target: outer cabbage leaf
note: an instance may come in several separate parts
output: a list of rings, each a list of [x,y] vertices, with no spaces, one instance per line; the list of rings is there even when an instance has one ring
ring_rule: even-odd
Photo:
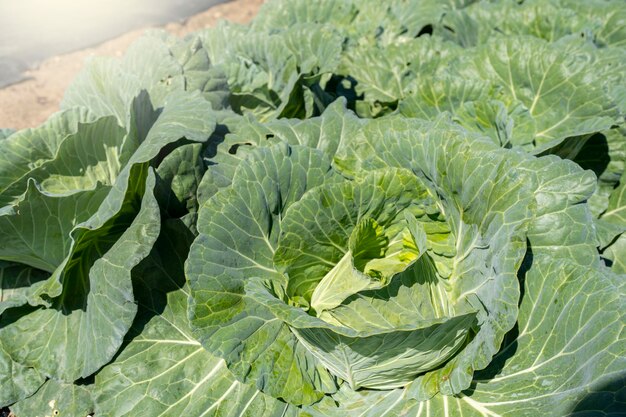
[[[148,128],[155,118],[151,113],[165,105],[167,96],[173,92],[190,91],[197,91],[217,109],[225,106],[228,94],[225,75],[215,68],[200,40],[193,38],[181,41],[162,32],[154,31],[134,42],[122,59],[106,58],[97,58],[90,60],[86,66],[66,91],[61,108],[83,107],[90,109],[96,116],[115,116],[121,126],[136,128],[147,118]],[[143,92],[148,94],[149,100],[138,101],[134,99]],[[133,120],[133,114],[140,114]]]
[[[502,348],[488,368],[477,373],[471,388],[456,396],[437,395],[428,401],[418,402],[407,398],[404,390],[355,392],[346,389],[304,410],[311,416],[325,416],[343,414],[369,417],[399,415],[432,416],[453,415],[495,417],[549,415],[598,415],[619,416],[624,408],[624,400],[619,396],[626,386],[624,378],[624,315],[621,306],[624,301],[624,278],[603,270],[573,265],[567,260],[550,260],[546,256],[534,260],[524,279],[524,288],[517,325],[505,340]]]
[[[624,30],[624,23],[626,23],[626,14],[618,1],[613,1],[608,4],[606,4],[607,8],[603,10],[602,6],[597,1],[585,11],[593,14],[595,19],[603,22],[600,29],[595,35],[594,41],[601,46],[609,46],[622,47],[626,46],[626,30]]]
[[[285,142],[291,145],[301,145],[317,149],[332,157],[343,142],[349,141],[358,131],[366,121],[359,119],[351,112],[346,110],[346,99],[338,99],[326,108],[321,116],[305,120],[291,119],[280,119],[262,123],[248,117],[236,117],[226,120],[225,126],[229,129],[229,133],[215,146],[209,146],[204,158],[207,165],[206,172],[199,186],[199,199],[203,201],[209,198],[219,190],[230,185],[236,169],[256,147],[272,146],[281,142]]]
[[[231,415],[286,416],[293,415],[295,410],[287,404],[266,396],[252,387],[237,382],[227,369],[223,361],[212,356],[193,338],[186,316],[188,289],[184,284],[183,265],[193,236],[179,220],[167,220],[160,236],[150,255],[133,272],[134,287],[139,303],[139,312],[121,353],[96,376],[95,392],[96,414],[106,416],[138,415],[145,416],[170,415]]]
[[[175,414],[235,416],[246,415],[283,417],[295,414],[289,405],[261,393],[253,387],[238,382],[228,370],[223,360],[213,357],[193,338],[185,319],[186,301],[188,294],[181,290],[168,295],[168,306],[148,322],[141,335],[133,339],[118,358],[99,373],[96,382],[96,402],[98,415],[109,416],[133,415],[150,416]],[[152,388],[153,384],[160,384],[158,389]]]
[[[33,295],[36,291],[37,286],[43,284],[50,274],[21,264],[0,261],[0,326],[4,326],[12,321],[11,317],[12,309],[22,306],[33,300]],[[19,400],[30,396],[37,391],[46,379],[43,373],[35,368],[24,365],[14,360],[6,350],[0,346],[0,405],[4,406],[14,403]],[[5,313],[8,309],[9,313]]]
[[[505,103],[493,97],[498,97],[498,88],[488,81],[482,80],[465,80],[447,75],[433,77],[425,77],[417,83],[416,93],[408,96],[399,103],[399,112],[406,117],[415,117],[431,120],[437,119],[441,113],[446,111],[451,113],[453,120],[468,130],[478,132],[489,137],[498,145],[509,148],[514,144],[518,146],[526,146],[534,141],[536,130],[536,123],[525,106],[520,103],[508,107]]]
[[[75,193],[68,195],[57,195],[48,193],[40,188],[35,181],[31,180],[21,202],[0,216],[0,231],[6,238],[6,246],[0,247],[0,255],[2,259],[21,263],[51,273],[55,271],[59,265],[63,263],[72,244],[71,232],[77,224],[85,221],[94,213],[105,198],[111,187],[102,186],[88,191]],[[41,223],[42,217],[48,220]]]
[[[205,31],[200,36],[212,61],[219,65],[228,77],[228,84],[231,92],[230,103],[236,113],[250,113],[261,120],[269,120],[279,117],[292,117],[299,118],[310,117],[324,109],[326,96],[322,91],[330,74],[338,64],[343,38],[330,26],[315,24],[294,27],[278,32],[258,32],[239,26],[222,24],[216,28]]]
[[[256,146],[273,145],[281,142],[285,142],[291,145],[300,145],[317,149],[330,156],[334,155],[338,148],[342,147],[344,143],[349,141],[358,131],[366,121],[357,118],[355,114],[347,110],[345,98],[340,98],[327,107],[321,116],[304,120],[292,119],[280,119],[262,123],[248,118],[236,125],[233,130],[226,138],[226,144],[231,145],[249,143]]]
[[[619,399],[609,394],[601,401],[607,383],[612,384],[610,390],[616,393],[624,387],[624,336],[622,331],[624,316],[619,306],[624,302],[623,278],[602,270],[575,266],[567,260],[553,260],[543,256],[535,259],[525,279],[525,289],[518,320],[518,335],[509,339],[490,368],[477,378],[467,396],[448,406],[475,413],[493,413],[497,415],[530,415],[538,411],[558,415],[602,409],[609,414],[618,410]],[[434,408],[443,409],[446,401],[440,398],[434,401]]]
[[[40,284],[50,275],[42,271],[22,265],[0,261],[0,327],[10,320],[4,320],[3,314],[5,310],[25,305],[28,301],[36,284]],[[45,381],[44,375],[34,368],[22,365],[11,358],[7,351],[0,349],[0,404],[5,405],[11,404],[34,393]]]
[[[201,157],[204,146],[200,143],[190,143],[178,147],[162,160],[157,169],[157,198],[161,207],[170,218],[183,218],[188,227],[195,233],[198,205],[198,189],[205,167]]]
[[[55,114],[45,124],[33,129],[26,129],[15,133],[9,138],[0,142],[0,208],[13,202],[24,192],[26,183],[32,171],[55,159],[59,149],[67,138],[75,134],[79,128],[79,124],[91,121],[94,119],[86,109],[75,109]],[[17,183],[21,187],[14,188]],[[13,192],[7,191],[13,188]]]
[[[28,398],[12,405],[11,410],[15,415],[24,416],[73,416],[82,417],[87,416],[93,413],[94,407],[91,391],[92,386],[86,385],[66,384],[50,378],[35,394]]]
[[[456,316],[418,321],[413,320],[412,326],[379,328],[373,326],[361,325],[362,330],[356,331],[351,327],[335,326],[325,321],[311,317],[300,309],[291,307],[268,292],[267,288],[253,280],[246,288],[246,293],[252,298],[268,307],[276,317],[287,323],[302,345],[310,352],[332,373],[348,383],[352,389],[362,388],[389,389],[404,385],[413,380],[417,373],[436,367],[453,355],[466,340],[468,331],[474,320],[474,313],[460,314]],[[352,325],[361,317],[353,317]]]
[[[581,34],[589,38],[599,47],[614,46],[623,46],[626,38],[626,34],[622,28],[625,17],[622,5],[619,1],[610,1],[596,0],[588,2],[527,0],[523,2],[478,2],[460,11],[453,11],[445,15],[435,32],[466,47],[486,43],[490,37],[496,34],[515,35],[529,35],[549,41],[554,42],[565,36]]]
[[[600,47],[622,47],[626,46],[626,31],[624,28],[624,19],[626,19],[626,14],[623,9],[622,4],[619,0],[594,0],[582,3],[574,0],[560,0],[560,5],[570,8],[578,13],[579,30],[584,31],[589,31],[593,33],[593,41]]]
[[[437,72],[440,68],[445,67],[447,62],[458,54],[457,46],[451,43],[444,43],[440,38],[426,37],[422,37],[396,44],[367,46],[350,49],[344,56],[341,74],[348,75],[355,80],[355,91],[362,99],[363,103],[357,101],[356,108],[359,115],[367,117],[375,116],[386,113],[395,108],[400,100],[416,90],[422,79]]]
[[[417,37],[432,30],[432,26],[438,23],[444,14],[452,9],[465,7],[474,0],[429,0],[421,1],[418,8],[413,2],[408,1],[385,3],[373,0],[322,0],[312,4],[303,0],[291,1],[276,0],[267,2],[252,23],[252,29],[259,31],[265,31],[291,27],[311,23],[322,23],[331,25],[347,35],[350,43],[372,44],[378,42],[386,45]]]
[[[561,6],[556,2],[544,2],[530,0],[522,3],[512,2],[478,2],[462,10],[446,14],[435,32],[465,47],[471,47],[488,42],[489,38],[497,34],[516,35],[529,35],[552,42],[556,41],[564,36],[576,33],[581,22],[575,11]]]
[[[43,271],[16,263],[0,261],[0,315],[7,309],[21,306],[27,303],[33,292],[33,288],[49,277],[49,274]]]
[[[603,212],[601,218],[606,221],[618,224],[626,225],[626,170],[621,177],[618,185],[611,194],[607,210]]]
[[[165,106],[141,143],[122,139],[131,137],[116,127],[114,118],[102,118],[91,124],[79,125],[76,134],[65,136],[54,159],[46,162],[32,171],[44,185],[37,185],[31,179],[32,188],[19,198],[27,199],[16,206],[4,208],[1,218],[9,237],[21,238],[38,243],[27,251],[4,248],[2,258],[22,261],[53,273],[49,278],[13,294],[7,303],[41,305],[45,308],[8,315],[0,334],[2,345],[12,359],[54,377],[67,381],[89,376],[112,358],[119,347],[134,318],[136,311],[130,278],[130,270],[148,254],[159,230],[159,209],[153,195],[154,175],[148,173],[148,164],[168,145],[183,137],[197,141],[205,141],[214,126],[209,103],[197,95],[168,95]],[[64,164],[64,156],[74,144],[77,155],[85,154],[85,159],[75,158],[76,165]],[[81,191],[71,193],[53,193],[40,188],[51,183],[51,189],[76,188]],[[80,190],[83,185],[95,183],[89,176],[96,176],[95,189]],[[102,187],[102,174],[114,185]],[[108,137],[98,148],[97,134]],[[107,141],[115,142],[114,148],[106,148]],[[121,155],[132,153],[126,162]],[[42,217],[48,219],[48,224],[39,222]],[[97,170],[99,165],[110,169]],[[94,192],[98,199],[90,198]]]
[[[286,28],[308,23],[323,23],[338,27],[348,26],[353,20],[357,13],[357,6],[352,0],[323,0],[313,4],[304,0],[299,0],[286,2],[282,0],[273,0],[267,2],[261,9],[252,23],[252,28],[265,31],[277,28]]]
[[[0,340],[4,349],[20,362],[40,370],[49,376],[53,376],[70,382],[80,377],[90,376],[114,355],[136,312],[130,279],[130,270],[147,255],[158,234],[159,226],[159,210],[151,190],[154,186],[154,175],[148,181],[141,209],[131,224],[123,216],[134,215],[133,207],[136,197],[131,191],[127,197],[121,215],[113,219],[128,227],[121,235],[116,232],[114,223],[110,222],[98,231],[106,235],[91,237],[93,249],[82,252],[82,260],[86,265],[69,265],[66,276],[74,278],[64,280],[62,289],[56,298],[50,300],[50,308],[38,309],[20,317],[0,330]],[[106,249],[101,252],[98,248],[99,243]],[[114,242],[109,242],[106,237],[115,238]],[[84,343],[75,343],[76,340],[89,341]]]
[[[62,139],[47,161],[40,159],[37,164],[18,164],[19,158],[12,159],[19,175],[7,182],[2,193],[6,200],[17,199],[17,204],[12,208],[6,206],[0,219],[1,227],[11,243],[0,251],[0,258],[22,262],[52,273],[63,261],[71,244],[70,232],[75,226],[91,217],[108,193],[125,162],[120,157],[125,137],[124,132],[117,124],[114,118],[102,118],[92,123],[75,125],[75,132],[66,136],[64,131],[58,132]],[[14,136],[10,142],[9,155],[13,155],[12,148],[19,150],[38,136],[29,131]],[[73,113],[57,115],[67,123],[73,123]],[[20,173],[21,168],[29,169],[24,174]],[[40,218],[48,218],[48,222],[41,222]],[[42,146],[49,151],[45,142]],[[33,157],[32,151],[27,157]]]
[[[620,177],[625,170],[626,158],[626,130],[622,127],[602,132],[592,136],[587,139],[576,155],[564,155],[562,156],[572,160],[585,169],[592,170],[598,178],[597,188],[588,202],[590,208],[594,216],[598,217],[607,209],[610,196],[620,181]]]
[[[431,31],[441,20],[445,16],[449,14],[456,9],[462,9],[472,4],[476,0],[427,0],[419,3],[419,7],[415,7],[415,4],[409,1],[393,3],[388,8],[388,14],[392,17],[391,21],[397,21],[397,30],[392,23],[392,30],[397,31],[396,36],[400,38],[406,38],[417,37]],[[376,15],[374,14],[370,17],[375,21]],[[374,1],[370,1],[370,3],[379,3]]]
[[[626,262],[624,262],[624,256],[626,253],[626,234],[623,233],[617,237],[617,239],[607,248],[606,248],[603,255],[612,262],[612,269],[614,272],[623,274],[626,273]]]
[[[539,158],[527,158],[521,169],[533,177],[538,185],[534,195],[537,205],[536,213],[527,233],[533,256],[547,256],[553,259],[569,259],[572,264],[594,267],[601,266],[597,251],[599,243],[593,216],[589,207],[584,202],[590,198],[595,188],[596,178],[590,171],[584,171],[573,162],[553,156]]]
[[[404,116],[434,118],[440,111],[450,111],[457,122],[470,130],[486,134],[503,147],[518,146],[535,153],[540,153],[560,145],[560,154],[566,152],[573,158],[580,149],[571,147],[582,146],[589,135],[605,130],[620,122],[618,88],[623,76],[624,60],[620,54],[596,50],[593,46],[575,39],[566,38],[554,45],[532,37],[496,37],[459,55],[448,68],[437,68],[441,74],[424,78],[400,103],[400,111]]]
[[[84,241],[88,248],[91,236],[106,236],[110,241],[115,238],[109,233],[99,233],[100,229],[106,230],[111,226],[104,226],[108,223],[118,226],[120,231],[124,229],[114,220],[120,213],[132,216],[138,209],[138,202],[143,194],[145,175],[147,175],[147,164],[159,155],[163,148],[182,138],[200,142],[205,140],[214,125],[209,104],[197,95],[174,94],[167,98],[169,105],[160,114],[149,130],[145,139],[135,148],[131,140],[132,155],[115,180],[115,184],[102,202],[88,220],[79,224],[71,233],[72,243],[65,259],[57,268],[47,286],[43,288],[42,293],[56,298],[61,292],[61,280],[67,268],[76,262],[85,248]],[[128,194],[130,196],[127,208],[123,209]],[[124,146],[130,142],[125,140]]]
[[[325,417],[337,415],[353,415],[361,417],[380,417],[419,415],[415,406],[417,401],[406,398],[405,389],[386,390],[382,391],[378,390],[364,390],[354,391],[345,384],[333,397],[328,396],[314,405],[303,407],[302,417]]]
[[[600,218],[601,221],[610,224],[613,231],[612,239],[608,246],[604,250],[604,256],[612,262],[612,269],[618,273],[626,273],[626,171],[624,171],[619,183],[610,196],[609,203],[607,209]]]
[[[522,103],[536,122],[536,130],[534,143],[535,152],[551,148],[567,138],[601,131],[609,128],[618,122],[620,118],[617,106],[605,90],[602,74],[593,63],[599,59],[591,47],[577,41],[565,40],[559,43],[550,44],[536,38],[519,36],[510,38],[494,37],[471,53],[471,57],[458,61],[459,77],[470,79],[480,79],[495,83],[502,88],[501,99],[509,106],[518,102]]]
[[[8,128],[0,128],[0,140],[8,138],[8,137],[14,133],[15,133],[16,130]]]

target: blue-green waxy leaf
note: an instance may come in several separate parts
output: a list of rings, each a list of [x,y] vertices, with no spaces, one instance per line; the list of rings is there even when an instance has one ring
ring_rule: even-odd
[[[218,192],[200,208],[198,223],[199,236],[192,246],[186,266],[186,273],[191,291],[189,314],[194,335],[209,352],[224,359],[228,367],[239,380],[253,385],[276,398],[282,398],[293,404],[311,403],[317,401],[327,392],[333,392],[336,388],[332,377],[306,349],[299,344],[295,336],[265,307],[245,293],[246,281],[255,277],[263,279],[278,289],[286,285],[285,277],[274,268],[273,257],[276,250],[283,215],[290,205],[297,201],[307,189],[335,179],[339,176],[331,170],[330,163],[321,152],[298,146],[290,147],[283,144],[254,151],[246,162],[238,167],[230,187]]]
[[[346,100],[338,99],[327,107],[321,116],[305,120],[293,119],[283,119],[273,120],[266,123],[261,123],[249,117],[229,117],[225,123],[230,131],[221,143],[217,144],[216,149],[205,156],[207,167],[206,172],[199,187],[199,200],[204,201],[213,195],[221,188],[229,186],[237,166],[245,160],[247,154],[255,148],[271,146],[281,142],[285,142],[291,145],[300,145],[317,149],[327,154],[330,159],[342,144],[350,139],[362,126],[364,121],[357,118],[355,114],[346,109]]]
[[[596,184],[596,179],[592,172],[583,170],[574,163],[551,156],[527,160],[521,170],[529,173],[538,185],[534,193],[537,204],[534,218],[528,230],[528,237],[533,255],[545,255],[555,259],[560,258],[568,259],[572,262],[580,265],[595,266],[599,265],[599,259],[596,248],[599,244],[590,208],[585,204],[581,204],[591,196]]]
[[[616,239],[609,247],[605,249],[604,256],[612,262],[612,269],[617,273],[626,274],[626,262],[624,261],[626,254],[626,235],[624,232],[616,238]]]
[[[139,335],[128,344],[120,356],[98,374],[96,381],[96,409],[99,415],[106,416],[132,415],[137,416],[197,415],[232,416],[247,415],[279,417],[294,415],[295,411],[291,406],[259,392],[254,386],[242,384],[233,377],[223,360],[212,356],[193,337],[184,318],[188,294],[183,288],[167,295],[167,307],[161,312],[152,312],[153,316]]]
[[[307,23],[327,23],[339,27],[348,25],[352,22],[356,15],[358,10],[352,0],[322,0],[314,5],[304,0],[299,0],[288,2],[274,0],[267,3],[259,12],[258,16],[254,20],[252,24],[254,29],[273,29],[277,27],[289,27]]]
[[[96,376],[94,391],[96,414],[104,416],[150,416],[184,415],[229,416],[254,415],[268,417],[293,416],[296,408],[261,393],[253,387],[238,382],[228,370],[224,361],[211,355],[193,338],[186,314],[189,289],[185,284],[183,267],[193,235],[179,220],[171,219],[165,222],[160,236],[151,253],[133,272],[134,287],[139,306],[138,315],[126,339],[122,352]]]
[[[579,152],[573,156],[565,156],[572,160],[584,169],[591,170],[595,173],[598,178],[596,190],[587,202],[593,215],[598,217],[608,208],[610,196],[614,191],[618,183],[623,183],[619,180],[625,170],[626,162],[626,128],[623,126],[602,132],[587,138]]]
[[[29,313],[15,316],[0,332],[0,342],[13,359],[45,374],[67,382],[90,375],[109,361],[117,351],[134,318],[136,311],[130,279],[131,269],[148,254],[159,230],[160,211],[154,197],[154,175],[149,172],[148,163],[155,158],[164,147],[184,137],[192,141],[203,141],[209,136],[214,126],[210,104],[198,95],[172,95],[166,97],[166,105],[146,133],[146,137],[133,150],[132,157],[125,161],[119,146],[124,137],[114,118],[102,118],[91,124],[79,124],[59,145],[54,158],[34,168],[42,184],[55,184],[54,193],[43,190],[31,180],[32,188],[26,192],[17,206],[4,208],[1,218],[8,236],[23,245],[3,249],[3,259],[19,261],[53,273],[50,278],[27,290],[29,304],[46,306]],[[64,192],[64,184],[81,184],[95,181],[94,188],[75,192]],[[75,158],[76,165],[67,164],[64,158],[72,149],[79,158]],[[98,133],[108,138],[98,145]],[[24,242],[36,242],[25,250]],[[37,218],[46,218],[49,223],[39,223]],[[110,148],[105,145],[110,142],[116,145]],[[99,171],[98,166],[111,168]]]
[[[363,97],[362,102],[357,104],[357,113],[365,117],[388,113],[390,109],[395,107],[399,101],[411,93],[416,91],[424,78],[436,73],[439,67],[445,67],[447,63],[455,54],[457,46],[453,44],[444,44],[440,38],[423,37],[404,41],[396,44],[369,46],[355,49],[345,54],[341,71],[356,80],[355,90],[358,95]]]
[[[23,265],[23,264],[0,261],[0,315],[7,309],[24,305],[28,303],[37,285],[41,284],[51,275],[44,271]]]
[[[616,416],[622,414],[624,402],[619,393],[624,391],[625,347],[623,328],[625,319],[622,306],[624,302],[624,277],[596,269],[573,265],[567,260],[552,260],[547,257],[536,258],[525,280],[525,289],[520,308],[517,329],[505,343],[488,368],[477,374],[471,389],[456,397],[438,395],[429,401],[413,405],[417,414],[437,416],[444,415],[495,416],[532,416],[538,413],[549,415],[595,415],[599,412]]]
[[[604,270],[573,265],[566,260],[553,261],[544,256],[535,261],[526,276],[517,327],[505,340],[502,348],[489,367],[477,373],[470,389],[456,396],[437,395],[427,401],[417,402],[408,400],[404,390],[355,392],[344,388],[334,396],[334,401],[323,401],[306,409],[313,417],[355,412],[362,416],[399,415],[439,416],[444,415],[485,416],[533,416],[538,413],[549,415],[595,415],[600,412],[606,415],[621,415],[624,403],[620,395],[624,388],[624,315],[622,307],[624,300],[623,277]]]
[[[486,416],[533,416],[539,413],[549,415],[596,415],[599,411],[606,415],[620,415],[624,404],[618,393],[624,389],[624,336],[622,331],[623,315],[618,307],[623,301],[623,278],[615,275],[605,275],[597,270],[569,265],[567,261],[554,261],[542,256],[526,277],[517,330],[508,337],[490,367],[478,373],[470,389],[455,397],[438,395],[427,401],[413,402],[406,399],[402,390],[354,392],[345,389],[335,395],[335,401],[321,402],[306,410],[314,416],[335,415],[348,415],[356,410],[363,416],[396,415],[438,416],[443,415]],[[559,336],[559,332],[566,332],[566,337]],[[594,329],[589,332],[578,331],[582,329]],[[545,306],[537,310],[538,303]]]
[[[322,151],[330,157],[361,128],[366,121],[360,119],[353,113],[346,108],[346,99],[340,98],[328,106],[322,114],[318,117],[303,120],[295,119],[280,119],[262,123],[249,118],[242,119],[239,123],[235,124],[231,133],[226,136],[224,143],[231,146],[238,144],[248,143],[255,146],[268,146],[281,142],[286,142],[291,145],[302,145]]]
[[[434,121],[443,112],[450,112],[453,120],[468,130],[478,132],[489,137],[497,144],[503,147],[519,146],[523,147],[533,142],[536,131],[536,123],[525,106],[520,103],[514,103],[508,106],[499,99],[498,88],[488,81],[477,79],[464,79],[447,75],[425,78],[419,82],[415,93],[407,96],[399,104],[399,110],[405,117],[416,117]]]
[[[45,376],[35,368],[25,366],[15,361],[3,349],[0,353],[0,405],[7,406],[30,396],[37,391],[46,380]]]
[[[90,60],[66,91],[61,107],[66,109],[77,107],[86,108],[99,117],[114,116],[120,125],[132,129],[138,120],[133,120],[133,112],[152,117],[150,113],[167,105],[167,97],[172,93],[180,92],[199,93],[217,109],[224,107],[228,92],[224,75],[213,67],[206,50],[202,48],[200,40],[192,38],[184,41],[176,39],[162,31],[154,31],[134,42],[122,59],[97,57]],[[140,102],[134,100],[143,93],[149,98]]]
[[[4,207],[0,218],[4,237],[11,243],[1,247],[2,259],[22,262],[40,269],[23,269],[13,277],[6,276],[18,267],[3,269],[1,307],[3,311],[2,348],[2,404],[8,404],[32,394],[43,382],[44,374],[71,381],[81,376],[87,376],[105,364],[115,353],[135,314],[129,279],[124,278],[145,249],[150,249],[150,230],[158,229],[158,210],[153,200],[142,213],[144,224],[133,227],[125,232],[132,234],[142,230],[139,236],[121,238],[139,210],[145,184],[146,166],[129,164],[124,175],[120,172],[128,160],[121,155],[126,135],[113,118],[102,118],[94,122],[87,110],[68,110],[55,116],[41,128],[22,131],[3,142],[6,163],[1,168],[3,197],[8,203],[17,199],[17,205]],[[159,123],[147,142],[161,142],[156,149],[145,152],[134,161],[142,163],[152,158],[165,143],[159,136],[168,133],[166,123]],[[47,308],[30,311],[13,310],[24,304],[42,305]],[[131,169],[134,175],[130,182],[119,181],[113,193],[108,193],[120,175],[127,178]],[[210,118],[202,116],[201,131],[211,126]],[[170,130],[168,141],[178,140],[180,133]],[[203,109],[195,103],[196,115]],[[182,111],[186,116],[193,114],[183,107]],[[117,254],[110,252],[121,244]],[[117,269],[107,262],[119,263]],[[128,260],[121,261],[122,252]]]
[[[109,191],[111,187],[100,185],[95,189],[75,193],[68,195],[55,195],[42,190],[40,185],[31,180],[21,201],[9,211],[0,216],[0,233],[6,237],[5,244],[0,249],[0,259],[22,263],[51,273],[55,271],[59,265],[63,263],[72,243],[71,232],[77,224],[85,221],[95,213]],[[42,218],[47,220],[41,223]]]
[[[77,225],[70,231],[71,242],[67,248],[65,258],[59,263],[50,279],[38,288],[36,295],[48,304],[48,308],[38,310],[21,318],[0,331],[2,342],[11,355],[19,361],[38,368],[46,374],[67,381],[88,376],[110,360],[119,347],[134,318],[136,311],[130,279],[130,270],[148,254],[159,230],[160,212],[153,194],[154,176],[148,173],[147,163],[158,155],[163,147],[183,137],[195,141],[204,141],[214,126],[209,103],[197,95],[173,94],[167,98],[168,107],[164,109],[128,162],[121,170],[106,197],[88,219]],[[67,349],[75,349],[75,355],[59,354]],[[83,339],[84,343],[76,345],[73,341]],[[112,310],[102,310],[101,304]],[[47,322],[48,326],[41,326],[40,322]]]
[[[618,224],[626,225],[626,172],[625,170],[619,181],[619,184],[610,195],[609,204],[606,211],[602,214],[601,218],[606,221]]]
[[[0,261],[0,327],[10,322],[5,311],[9,309],[27,304],[31,290],[31,286],[47,278],[49,274],[21,265]],[[24,365],[14,360],[9,353],[0,345],[0,406],[4,407],[33,394],[45,381],[45,376],[35,368]]]
[[[410,416],[414,415],[419,416],[418,409],[414,407],[417,401],[406,398],[404,389],[386,390],[361,390],[355,391],[344,385],[338,392],[331,397],[329,396],[314,405],[303,407],[303,415],[309,417],[324,417],[338,415],[354,415],[362,417],[377,417],[382,416],[387,417],[396,415],[401,416]]]
[[[316,23],[286,28],[278,33],[253,31],[248,28],[226,24],[219,25],[202,33],[200,37],[207,47],[211,60],[221,68],[227,76],[230,93],[230,105],[235,112],[242,114],[250,114],[263,121],[271,120],[280,117],[290,117],[299,118],[310,117],[323,110],[327,101],[323,89],[331,74],[339,62],[343,37],[330,26]]]
[[[6,139],[7,138],[14,133],[15,133],[15,131],[14,129],[6,128],[0,128],[0,140]]]
[[[93,121],[93,117],[87,109],[73,109],[55,114],[45,124],[33,129],[26,129],[14,134],[9,138],[0,142],[0,206],[4,206],[13,202],[24,192],[29,178],[33,177],[33,171],[37,172],[41,167],[54,162],[65,141],[73,136],[82,136],[76,132],[81,128],[79,124]],[[69,169],[80,166],[79,161],[72,161],[64,168]],[[42,175],[35,179],[42,180],[46,177]],[[65,158],[69,156],[66,149]],[[86,143],[87,147],[92,144]]]
[[[87,377],[97,370],[115,354],[136,313],[129,272],[149,253],[159,231],[159,210],[153,195],[154,175],[151,173],[145,186],[145,194],[140,202],[141,208],[135,217],[134,207],[137,197],[132,190],[128,193],[120,214],[102,227],[83,235],[83,241],[79,241],[75,247],[81,254],[81,263],[69,263],[63,277],[63,287],[56,298],[50,299],[50,307],[36,310],[19,318],[0,329],[0,342],[6,351],[19,362],[38,369],[47,375],[70,382],[81,377]],[[80,339],[85,343],[74,343]],[[120,225],[125,229],[119,232]]]
[[[626,17],[619,1],[593,1],[587,2],[569,1],[549,2],[538,0],[519,2],[477,2],[460,11],[447,13],[436,33],[467,47],[485,43],[493,36],[504,34],[508,36],[527,35],[553,42],[570,35],[587,37],[599,47],[624,45],[626,37],[623,28],[623,22]]]
[[[600,220],[610,225],[617,234],[605,250],[604,256],[612,262],[612,269],[618,273],[626,273],[626,171],[624,171],[618,185],[610,195],[609,202],[607,209],[602,215]]]
[[[205,169],[201,156],[204,147],[202,143],[189,143],[175,149],[161,161],[156,171],[157,181],[156,196],[160,206],[167,212],[168,217],[177,218],[184,217],[189,228],[195,232],[198,207],[198,188]]]
[[[600,58],[590,48],[575,42],[565,42],[561,45],[548,43],[532,37],[523,37],[501,38],[496,37],[474,51],[470,57],[460,60],[458,64],[460,77],[471,80],[475,79],[489,81],[502,88],[500,98],[508,107],[521,102],[537,125],[533,145],[535,152],[551,148],[569,137],[584,135],[608,129],[618,122],[620,117],[616,104],[607,93],[594,64]],[[512,145],[517,145],[514,137]]]
[[[28,398],[20,401],[11,406],[11,411],[17,416],[71,416],[84,417],[92,414],[94,410],[94,405],[91,392],[92,386],[88,385],[80,385],[63,383],[50,378],[43,384],[35,394]]]

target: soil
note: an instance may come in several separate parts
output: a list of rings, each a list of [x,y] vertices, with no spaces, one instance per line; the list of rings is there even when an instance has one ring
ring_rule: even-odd
[[[94,47],[50,58],[43,62],[35,69],[29,71],[25,74],[27,79],[16,84],[0,89],[0,128],[20,129],[37,126],[43,122],[53,113],[57,111],[64,92],[67,87],[81,69],[86,58],[93,56],[122,56],[129,45],[149,28],[146,28],[130,32]],[[188,33],[216,24],[220,20],[228,20],[240,23],[248,23],[256,14],[265,0],[234,0],[227,3],[216,5],[203,12],[191,17],[182,23],[171,23],[162,27],[167,31],[178,36],[183,36]]]

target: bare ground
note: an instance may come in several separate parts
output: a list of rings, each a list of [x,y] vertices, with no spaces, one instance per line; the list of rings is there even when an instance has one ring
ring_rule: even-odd
[[[93,56],[121,56],[131,43],[145,32],[147,28],[133,31],[94,47],[50,58],[43,62],[35,69],[26,72],[27,79],[19,83],[0,89],[0,128],[10,128],[19,129],[37,126],[59,109],[59,104],[67,87],[81,69],[86,58]],[[257,13],[264,0],[235,0],[227,3],[218,5],[191,17],[182,23],[172,23],[165,25],[164,29],[173,34],[180,36],[206,27],[215,25],[219,20],[228,20],[240,23],[245,23],[251,20]]]

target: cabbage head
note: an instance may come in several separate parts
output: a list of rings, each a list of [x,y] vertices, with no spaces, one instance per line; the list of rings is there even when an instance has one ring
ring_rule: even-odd
[[[540,158],[498,147],[486,138],[469,133],[444,116],[433,122],[389,118],[363,122],[336,103],[319,120],[316,140],[312,121],[292,124],[290,135],[276,122],[267,128],[284,140],[261,142],[238,163],[230,180],[199,207],[198,232],[185,267],[191,291],[189,316],[194,335],[209,352],[223,359],[236,378],[276,398],[315,414],[346,413],[360,403],[366,415],[428,406],[435,415],[454,406],[460,413],[493,410],[494,415],[513,415],[529,407],[566,412],[573,402],[561,403],[562,396],[585,397],[584,383],[608,380],[623,367],[623,358],[611,354],[621,334],[619,305],[623,303],[623,280],[599,262],[587,199],[594,189],[595,177],[572,162],[549,156]],[[589,368],[588,353],[604,357]],[[394,397],[394,407],[383,406],[388,396]],[[340,139],[343,131],[350,132],[350,141]],[[585,330],[603,324],[600,333]]]

